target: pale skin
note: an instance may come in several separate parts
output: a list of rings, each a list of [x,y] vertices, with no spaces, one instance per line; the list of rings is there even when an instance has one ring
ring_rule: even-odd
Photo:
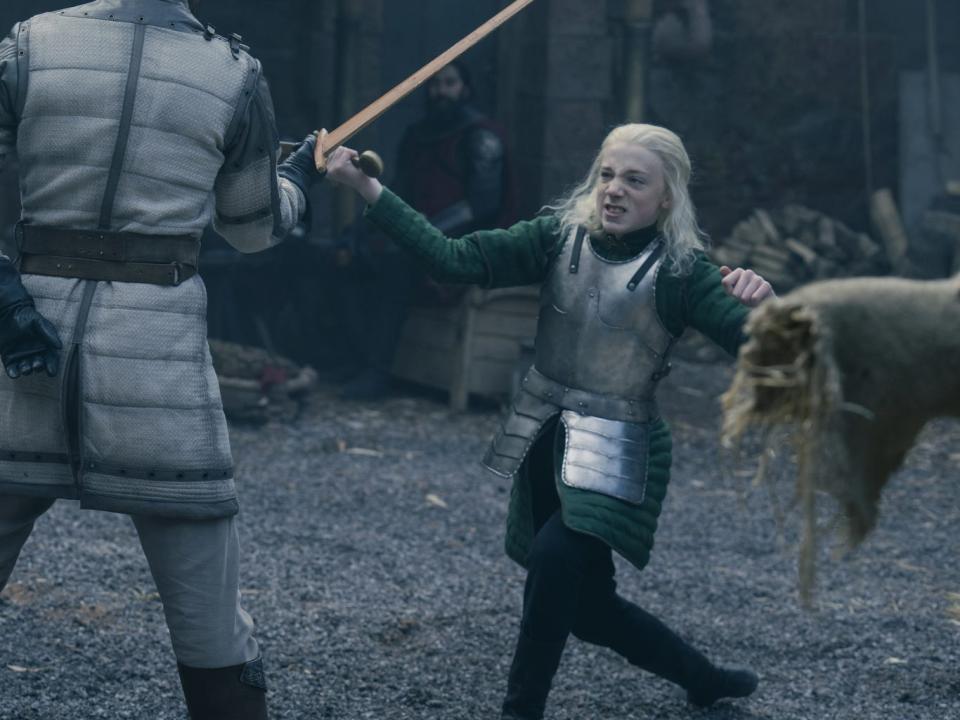
[[[657,154],[639,145],[615,144],[603,152],[596,192],[597,211],[604,231],[618,238],[655,223],[670,209],[671,203],[662,162]],[[327,162],[327,178],[352,188],[370,205],[374,205],[382,194],[383,186],[377,179],[368,177],[352,164],[358,153],[348,147],[339,147],[329,156]],[[755,307],[767,298],[775,296],[771,285],[758,274],[748,269],[723,266],[720,270],[724,289],[729,295],[748,307]]]

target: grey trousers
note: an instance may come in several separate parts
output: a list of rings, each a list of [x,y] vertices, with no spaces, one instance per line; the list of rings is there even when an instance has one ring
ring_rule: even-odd
[[[241,608],[239,586],[239,542],[235,518],[193,521],[131,516],[161,599],[176,658],[182,664],[198,668],[218,668],[241,664],[256,659],[260,652],[253,633],[253,619]],[[0,591],[6,585],[22,548],[33,528],[35,520],[52,506],[54,500],[17,496],[0,496]]]

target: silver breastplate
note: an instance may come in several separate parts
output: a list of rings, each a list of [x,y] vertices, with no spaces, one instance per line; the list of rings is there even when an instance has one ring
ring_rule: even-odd
[[[661,324],[656,308],[656,282],[662,263],[662,240],[655,241],[637,257],[621,262],[604,260],[595,253],[582,227],[568,239],[542,289],[537,333],[535,366],[540,373],[566,386],[591,393],[641,400],[652,399],[657,382],[666,373],[669,351],[675,339]]]

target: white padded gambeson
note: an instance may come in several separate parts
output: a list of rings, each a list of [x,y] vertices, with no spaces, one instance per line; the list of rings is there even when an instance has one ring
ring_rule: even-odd
[[[12,382],[0,374],[0,451],[16,452],[16,457],[0,455],[0,486],[33,485],[33,493],[80,498],[87,506],[139,513],[189,517],[228,515],[236,509],[229,438],[206,338],[206,293],[199,275],[175,287],[113,282],[98,282],[80,344],[82,474],[75,484],[63,462],[25,463],[24,452],[63,458],[67,454],[62,407],[64,373],[54,379],[35,375]],[[226,239],[247,253],[271,247],[298,222],[306,207],[301,190],[277,177],[273,151],[231,162],[231,129],[243,123],[260,70],[257,60],[220,38],[206,39],[201,31],[146,24],[127,142],[110,217],[110,229],[154,235],[198,235],[216,215],[230,220],[217,226]],[[86,8],[103,10],[104,3],[95,2],[65,14],[51,13],[31,18],[24,55],[29,69],[21,117],[11,117],[17,98],[0,99],[0,158],[9,153],[14,137],[19,158],[24,219],[34,225],[97,228],[117,142],[138,21],[71,16]],[[85,282],[24,274],[23,280],[40,310],[58,329],[68,355]],[[17,32],[0,44],[0,78],[17,87]],[[254,148],[276,139],[273,127],[254,143]],[[152,9],[162,14],[165,4],[158,1]]]

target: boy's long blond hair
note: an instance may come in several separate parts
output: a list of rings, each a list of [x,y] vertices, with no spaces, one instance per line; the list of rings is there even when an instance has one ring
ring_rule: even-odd
[[[584,226],[591,232],[598,231],[602,228],[597,212],[595,193],[599,179],[601,161],[606,150],[617,144],[637,145],[655,153],[662,162],[670,205],[657,222],[666,241],[665,261],[669,273],[680,276],[687,274],[693,266],[697,252],[706,250],[706,240],[697,223],[695,210],[688,189],[691,172],[691,162],[680,138],[667,128],[646,124],[625,124],[615,128],[605,138],[587,176],[565,196],[548,205],[543,209],[555,213],[560,220],[561,232],[564,236],[573,228]]]

